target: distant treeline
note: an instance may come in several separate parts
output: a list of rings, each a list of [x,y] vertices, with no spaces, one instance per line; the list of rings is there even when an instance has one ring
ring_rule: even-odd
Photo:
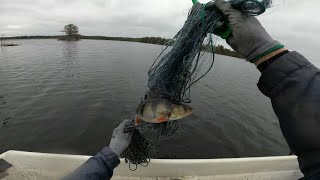
[[[80,39],[84,39],[101,40],[109,40],[120,41],[139,42],[146,43],[163,45],[167,43],[171,39],[167,39],[159,37],[144,37],[140,38],[122,37],[116,37],[98,36],[88,36],[80,35]],[[63,39],[66,37],[64,36],[17,36],[13,37],[5,37],[2,39]]]
[[[240,58],[244,59],[244,57],[240,55],[240,54],[235,51],[228,49],[221,45],[216,45],[218,46],[214,46],[214,52],[217,54],[229,56],[234,57]],[[211,52],[213,50],[211,50],[212,48],[207,46],[206,49],[207,52]]]
[[[80,39],[85,39],[100,40],[104,40],[123,41],[136,42],[152,44],[164,45],[168,44],[171,40],[172,39],[168,39],[159,37],[144,37],[140,38],[122,37],[117,37],[97,36],[86,36],[80,35]],[[216,54],[218,54],[235,57],[240,58],[244,58],[236,52],[232,50],[228,49],[221,45],[217,45],[219,46],[214,46],[214,50]],[[5,37],[2,39],[64,39],[64,36],[17,36],[15,37]],[[206,51],[211,52],[209,47],[205,47]]]
[[[2,39],[57,39],[62,36],[15,36],[13,37],[2,37]]]
[[[152,44],[164,45],[170,41],[170,39],[160,38],[162,37],[144,37],[140,38],[122,37],[115,37],[97,36],[81,36],[81,39],[87,39],[104,40],[110,40],[121,41],[138,42]]]

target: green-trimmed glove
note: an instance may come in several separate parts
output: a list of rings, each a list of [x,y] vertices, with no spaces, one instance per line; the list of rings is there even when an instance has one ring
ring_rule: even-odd
[[[249,61],[253,63],[262,57],[270,53],[279,49],[285,47],[277,41],[271,38],[270,36],[263,27],[259,21],[255,17],[251,16],[247,16],[243,14],[239,11],[233,8],[229,2],[222,0],[217,0],[213,3],[208,3],[206,9],[209,10],[215,8],[217,8],[227,17],[232,30],[232,34],[227,38],[227,43],[236,51],[243,56]]]
[[[132,121],[130,120],[124,120],[118,127],[113,130],[113,132],[111,140],[109,146],[111,150],[119,156],[123,153],[123,152],[129,145],[131,141],[133,132],[124,133],[125,128],[125,124],[126,125],[128,121]]]

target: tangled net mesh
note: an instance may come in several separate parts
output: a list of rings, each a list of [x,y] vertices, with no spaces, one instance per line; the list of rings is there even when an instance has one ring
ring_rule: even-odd
[[[214,65],[214,46],[213,33],[218,27],[227,22],[224,16],[220,11],[216,9],[208,11],[205,10],[206,4],[195,3],[189,12],[187,20],[182,28],[166,46],[153,63],[148,73],[148,90],[144,98],[164,98],[177,103],[190,103],[190,87],[206,75]],[[179,121],[171,121],[158,124],[146,123],[145,122],[138,126],[135,126],[133,120],[126,125],[126,132],[133,132],[133,138],[131,143],[121,156],[127,161],[131,170],[136,170],[138,165],[147,166],[151,158],[157,151],[157,143],[161,136],[169,136],[176,132],[179,126]],[[263,13],[272,4],[272,0],[229,0],[233,7],[239,10],[244,14],[250,16],[255,16]]]

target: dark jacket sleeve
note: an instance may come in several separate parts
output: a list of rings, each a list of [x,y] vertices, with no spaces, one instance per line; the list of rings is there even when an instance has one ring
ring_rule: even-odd
[[[118,155],[113,152],[109,147],[105,147],[96,155],[90,158],[82,165],[71,174],[63,179],[68,180],[108,180],[112,178],[114,168],[117,167],[120,162]]]
[[[279,120],[282,132],[292,152],[297,155],[301,171],[304,173],[306,179],[313,177],[316,175],[320,175],[320,70],[317,68],[297,52],[291,52],[284,55],[272,64],[263,72],[258,85],[259,89],[267,96],[271,99],[273,108]]]

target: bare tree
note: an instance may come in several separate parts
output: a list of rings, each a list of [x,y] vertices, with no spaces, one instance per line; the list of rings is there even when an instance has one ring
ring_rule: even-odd
[[[78,33],[79,33],[79,32],[78,28],[79,29],[76,25],[72,24],[69,24],[65,25],[63,30],[61,31],[65,33],[65,37],[61,39],[64,39],[62,40],[74,41],[79,40],[80,36]]]

